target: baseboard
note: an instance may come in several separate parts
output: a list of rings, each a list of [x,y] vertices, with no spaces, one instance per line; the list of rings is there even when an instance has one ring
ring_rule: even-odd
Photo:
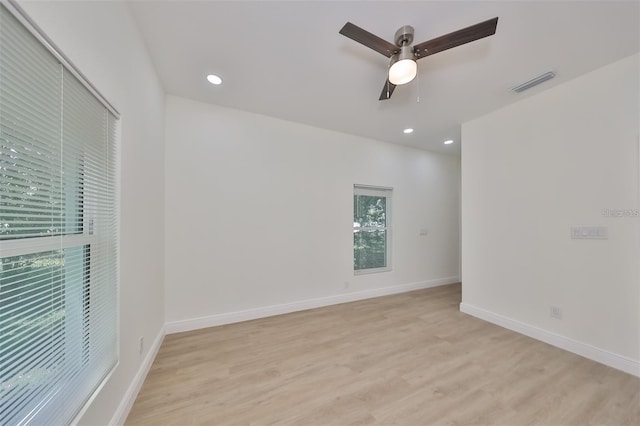
[[[311,309],[372,298],[439,286],[459,282],[459,277],[446,277],[444,278],[369,290],[354,292],[331,296],[257,308],[248,310],[220,314],[185,320],[169,322],[165,324],[165,332],[169,334],[239,322]]]
[[[109,425],[123,425],[132,407],[139,392],[159,350],[165,335],[164,329],[161,329],[159,333],[156,337],[139,369],[128,388],[110,422]]]
[[[640,377],[640,361],[619,355],[573,339],[503,316],[466,303],[460,303],[460,311],[486,321],[541,341],[611,367],[636,376]]]

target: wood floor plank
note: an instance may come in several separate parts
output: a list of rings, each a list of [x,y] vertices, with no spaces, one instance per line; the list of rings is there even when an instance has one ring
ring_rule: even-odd
[[[640,425],[640,379],[459,312],[460,288],[457,284],[166,336],[127,420],[126,425],[517,425]]]

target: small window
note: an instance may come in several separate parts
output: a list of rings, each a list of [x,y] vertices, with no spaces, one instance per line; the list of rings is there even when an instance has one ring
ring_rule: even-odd
[[[354,255],[354,270],[356,274],[387,271],[391,269],[390,257],[390,247],[391,221],[390,214],[392,189],[388,188],[354,185],[354,216],[353,221]]]

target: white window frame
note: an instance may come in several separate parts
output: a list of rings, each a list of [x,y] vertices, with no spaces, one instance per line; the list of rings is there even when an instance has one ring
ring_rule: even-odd
[[[360,269],[356,269],[355,260],[353,265],[354,271],[354,275],[359,275],[375,273],[387,272],[392,270],[392,200],[393,188],[389,187],[375,186],[370,185],[354,184],[353,189],[353,195],[356,196],[360,195],[381,197],[385,198],[385,226],[357,226],[354,221],[353,233],[365,231],[385,231],[385,267],[377,267]],[[354,201],[353,210],[355,215],[356,204]],[[355,252],[355,241],[354,243],[353,249]]]

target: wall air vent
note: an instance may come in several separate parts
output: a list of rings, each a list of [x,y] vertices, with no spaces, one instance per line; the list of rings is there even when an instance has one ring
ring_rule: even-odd
[[[512,88],[511,90],[516,93],[520,93],[540,84],[551,79],[557,75],[555,73],[550,71],[540,75],[532,79]]]

